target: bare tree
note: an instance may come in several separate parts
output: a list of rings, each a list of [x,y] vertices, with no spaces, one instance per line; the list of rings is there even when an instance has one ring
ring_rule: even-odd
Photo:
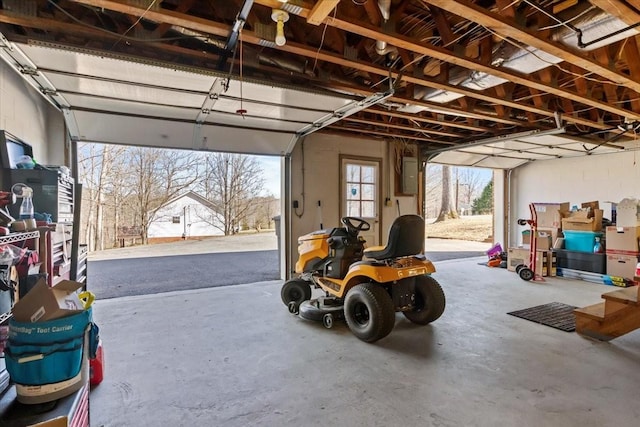
[[[454,206],[454,201],[452,195],[451,167],[447,165],[442,165],[442,199],[440,209],[436,222],[444,221],[450,218],[458,218],[458,215]]]
[[[425,176],[425,214],[426,218],[435,218],[438,214],[442,196],[442,166],[434,164],[427,164]]]
[[[83,217],[82,218],[85,226],[82,232],[83,236],[83,241],[87,242],[90,250],[95,250],[95,232],[96,226],[94,217],[97,203],[97,192],[99,171],[102,167],[102,157],[101,148],[94,144],[78,144],[78,176],[79,180],[83,186],[82,198],[81,202],[82,206]]]
[[[130,179],[127,150],[125,146],[96,144],[80,144],[78,148],[79,166],[79,180],[83,184],[82,201],[82,222],[83,226],[81,238],[88,244],[90,250],[100,250],[117,244],[117,230],[120,218],[125,218],[132,224],[131,202],[126,199],[135,191],[135,185]]]
[[[459,189],[460,202],[470,206],[473,199],[478,196],[486,184],[486,183],[482,178],[481,170],[476,168],[457,168],[457,173]]]
[[[131,198],[136,212],[136,225],[140,227],[143,245],[148,242],[148,229],[159,209],[171,199],[175,197],[198,180],[197,165],[200,157],[194,153],[163,149],[136,147],[129,150],[128,155],[129,159],[128,166],[131,183],[136,190]]]
[[[256,158],[244,155],[224,153],[210,153],[206,156],[204,178],[201,184],[204,195],[212,204],[215,208],[209,216],[200,219],[221,230],[226,236],[235,233],[238,229],[255,211],[255,205],[253,201],[261,193],[265,181],[262,170]]]
[[[271,228],[271,224],[273,221],[273,217],[278,210],[277,207],[278,200],[271,193],[266,196],[256,198],[254,201],[256,208],[251,222],[256,230],[259,231],[263,228]]]

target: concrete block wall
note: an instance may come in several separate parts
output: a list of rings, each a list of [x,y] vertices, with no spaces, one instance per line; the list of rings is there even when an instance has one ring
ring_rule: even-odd
[[[533,162],[513,170],[510,179],[511,196],[510,223],[510,244],[516,244],[518,235],[523,228],[515,223],[518,218],[529,218],[528,203],[533,202],[569,202],[574,206],[586,201],[617,202],[626,197],[640,198],[640,151],[626,151],[613,154],[594,155],[572,158],[567,158]]]

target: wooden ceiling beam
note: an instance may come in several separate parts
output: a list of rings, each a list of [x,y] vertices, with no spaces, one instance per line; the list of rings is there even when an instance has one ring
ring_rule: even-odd
[[[119,36],[82,26],[66,23],[56,20],[41,18],[36,19],[6,14],[0,10],[0,22],[23,26],[29,28],[36,28],[48,31],[71,31],[75,34],[81,35],[95,39],[99,37],[105,37],[109,39],[118,39]],[[422,102],[408,98],[396,97],[394,98],[397,102],[418,104],[424,106],[427,110],[435,108],[449,114],[456,116],[462,114],[470,115],[479,120],[491,120],[503,122],[507,124],[517,125],[518,121],[492,117],[484,114],[462,111],[432,103]],[[217,56],[199,51],[185,48],[169,44],[145,42],[145,45],[154,48],[181,55],[186,55],[196,57],[203,59],[217,59]],[[373,89],[361,90],[351,86],[347,88],[329,82],[329,88],[345,89],[363,96],[367,96],[373,93]],[[247,38],[256,37],[251,35],[251,32],[243,31],[243,40],[247,41]],[[355,67],[353,64],[339,62],[339,65]],[[386,75],[386,73],[379,72],[376,74]],[[323,53],[319,58],[323,59]]]
[[[430,8],[431,13],[434,20],[439,33],[444,45],[450,48],[452,48],[451,44],[455,41],[456,37],[446,16],[443,10],[435,6]]]
[[[551,87],[541,82],[532,81],[529,76],[497,70],[481,63],[436,46],[419,44],[404,35],[389,35],[362,22],[358,23],[332,18],[325,20],[327,24],[368,38],[386,41],[391,44],[471,69],[487,72],[528,87],[532,87],[626,117],[634,118],[633,113],[627,110],[607,105],[595,100],[582,97],[566,90]],[[209,20],[165,10],[155,11],[110,0],[72,0],[77,2],[129,14],[146,17],[159,22],[167,22],[195,30],[224,37],[228,36],[229,26]],[[324,53],[305,45],[289,42],[282,47],[270,46],[275,49],[302,56],[312,58],[380,75],[388,75],[387,69],[359,61],[352,61],[338,55]],[[529,105],[523,105],[460,87],[409,76],[405,76],[404,79],[424,86],[453,91],[487,102],[500,104],[550,117],[555,115],[554,111],[539,109]],[[458,110],[454,108],[448,108],[454,114],[509,124],[523,124],[519,121],[502,119],[490,114],[478,114]],[[242,38],[246,42],[263,46],[267,42],[254,33],[245,30]],[[588,121],[575,116],[564,117],[568,121],[596,128],[603,128],[604,124]],[[256,0],[256,4],[272,7],[282,4],[275,0]],[[296,5],[296,14],[303,17],[308,15],[309,9]],[[424,103],[420,101],[403,99],[403,101],[421,105],[425,104],[432,108],[435,104]],[[437,110],[446,111],[447,107],[438,105]]]
[[[165,9],[157,10],[151,9],[147,10],[146,8],[113,0],[68,0],[73,2],[135,16],[143,16],[148,19],[156,22],[185,27],[197,31],[225,38],[228,37],[230,26],[216,23],[210,20]],[[282,5],[279,1],[274,3]]]
[[[639,12],[640,12],[640,0],[627,0],[627,4],[628,3],[632,6]]]
[[[626,62],[628,65],[631,76],[635,78],[640,79],[640,50],[637,43],[636,39],[632,37],[628,39],[624,47],[623,53],[625,57]],[[640,99],[636,96],[632,96],[635,94],[631,94],[631,104],[634,109],[640,109]]]
[[[170,29],[171,25],[167,23],[161,23],[157,27],[152,34],[151,38],[160,38]],[[177,12],[184,13],[188,12],[192,6],[195,0],[181,0],[179,4],[176,9]]]
[[[355,22],[337,18],[325,19],[326,25],[335,26],[349,32],[374,40],[381,40],[398,47],[403,48],[472,70],[482,72],[508,80],[526,87],[530,87],[597,108],[627,118],[640,120],[640,114],[595,99],[583,97],[572,91],[548,85],[542,82],[534,80],[528,75],[502,68],[496,68],[442,47],[418,42],[411,38],[400,34],[389,34],[363,22]],[[491,18],[483,9],[471,4],[471,9],[465,9],[462,16],[468,16],[477,21],[478,15]],[[628,87],[635,86],[640,90],[640,82],[635,82],[628,77],[611,70],[607,70],[608,75],[612,73],[620,77],[616,80]],[[510,29],[522,33],[523,37],[531,38],[544,43],[565,49],[554,43],[543,41],[523,30],[518,30],[510,24],[501,24],[500,29]],[[431,2],[445,10],[449,10],[453,5],[460,5],[459,0],[422,0]],[[576,60],[582,63],[586,61],[592,64],[589,69],[595,72],[597,68],[604,73],[605,68],[592,59],[586,59],[577,55]],[[309,10],[299,5],[294,12],[299,16],[306,17]],[[268,6],[278,2],[274,0],[255,0],[256,4]],[[460,87],[455,92],[464,94]],[[494,102],[501,103],[500,99],[495,99]]]
[[[640,94],[640,81],[633,79],[590,58],[579,52],[552,41],[539,38],[534,32],[526,28],[520,27],[517,23],[499,15],[489,12],[485,9],[467,0],[422,0],[423,2],[437,6],[449,12],[473,21],[494,31],[503,36],[509,37],[522,43],[532,46],[577,66],[606,78],[617,84],[624,85]],[[625,115],[625,113],[609,111],[615,114]],[[567,96],[558,92],[557,96]],[[605,0],[612,4],[613,0]],[[575,101],[582,102],[576,99],[570,98]],[[602,108],[595,105],[589,104],[598,108]]]
[[[379,130],[366,129],[349,127],[336,125],[332,125],[327,129],[333,129],[342,131],[357,132],[362,134],[383,136],[384,137],[398,138],[402,138],[438,144],[451,145],[455,145],[459,142],[454,142],[438,140],[412,135],[377,131]],[[377,124],[378,128],[379,127],[384,125]]]
[[[591,4],[618,18],[629,25],[635,25],[640,19],[640,17],[637,11],[629,7],[625,2],[618,0],[589,0]],[[628,0],[629,4],[633,2],[633,0]]]
[[[505,119],[496,117],[494,112],[477,110],[475,111],[469,111],[432,102],[424,101],[417,99],[404,97],[396,94],[389,98],[389,101],[401,104],[411,104],[419,107],[423,107],[425,111],[438,113],[444,115],[450,115],[458,117],[469,117],[476,120],[482,120],[518,126],[523,123],[515,119]],[[373,89],[360,87],[332,81],[330,87],[338,91],[348,92],[362,96],[368,96],[374,93]]]
[[[458,138],[465,138],[465,135],[446,132],[435,130],[428,128],[415,127],[390,123],[384,123],[379,121],[375,121],[367,120],[353,116],[343,119],[344,121],[349,122],[372,125],[373,126],[386,127],[392,129],[405,130],[415,132],[425,133],[435,135],[447,137]]]
[[[477,132],[491,132],[494,131],[490,128],[469,125],[465,123],[448,120],[439,120],[427,118],[417,114],[400,113],[378,108],[371,108],[366,110],[379,115],[381,115],[408,120],[442,126],[445,127],[450,127],[462,129]]]
[[[382,21],[382,15],[378,6],[377,7],[377,2],[371,1],[365,1],[363,6],[368,17],[371,23],[376,26],[380,25]]]
[[[307,17],[307,23],[314,25],[318,25],[323,22],[332,11],[338,4],[341,0],[317,0],[311,11]]]

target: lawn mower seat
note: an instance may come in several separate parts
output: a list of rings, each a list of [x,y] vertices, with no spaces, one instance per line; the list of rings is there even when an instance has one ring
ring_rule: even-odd
[[[425,237],[425,223],[422,217],[415,215],[404,215],[397,218],[390,229],[388,242],[385,247],[378,246],[365,249],[364,253],[364,257],[380,260],[404,257],[420,254],[423,252]]]

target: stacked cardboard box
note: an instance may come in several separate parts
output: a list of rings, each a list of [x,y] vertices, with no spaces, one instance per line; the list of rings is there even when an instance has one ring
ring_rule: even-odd
[[[640,232],[640,201],[634,198],[625,198],[615,205],[616,214],[616,226],[611,226],[606,228],[606,239],[605,243],[607,262],[607,275],[616,278],[622,278],[622,283],[627,282],[637,281],[637,268],[640,264],[640,248],[639,244]]]
[[[631,198],[626,198],[616,204],[616,225],[620,227],[631,227],[640,226],[640,203],[637,199]]]
[[[552,247],[552,236],[550,232],[545,230],[537,230],[536,235],[536,250],[550,250]],[[530,247],[531,241],[531,234],[530,230],[525,230],[522,234],[522,239],[523,247],[527,248]]]
[[[595,202],[587,202],[582,204],[581,209],[563,213],[562,226],[562,230],[579,231],[587,231],[594,232],[601,231],[602,227],[603,211],[599,208],[599,204],[596,200]]]
[[[555,253],[549,250],[536,250],[535,274],[543,277],[552,276],[556,276],[556,260]],[[515,271],[517,266],[523,264],[528,266],[530,258],[530,249],[526,248],[508,248],[507,255],[507,267],[508,271]]]
[[[551,239],[549,250],[553,246],[560,235],[562,224],[562,218],[569,212],[570,202],[564,202],[562,203],[534,203],[537,219],[537,228],[540,233],[547,233]]]
[[[639,225],[626,227],[617,225],[606,227],[606,245],[607,267],[607,275],[626,279],[633,280],[636,272],[636,268],[640,259],[640,246],[639,248],[640,229]]]

